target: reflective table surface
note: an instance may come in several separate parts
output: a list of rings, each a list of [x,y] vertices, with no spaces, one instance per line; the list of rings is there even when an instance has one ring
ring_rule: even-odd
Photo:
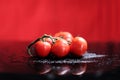
[[[98,43],[100,42],[94,43],[88,43],[88,51],[80,58],[71,57],[69,56],[63,59],[53,59],[49,58],[45,59],[35,58],[31,58],[27,53],[26,47],[27,47],[30,42],[26,42],[10,41],[0,41],[1,46],[0,47],[0,70],[0,80],[39,80],[41,79],[56,80],[72,80],[74,79],[79,80],[77,79],[84,80],[120,80],[120,43],[106,42],[108,43]]]

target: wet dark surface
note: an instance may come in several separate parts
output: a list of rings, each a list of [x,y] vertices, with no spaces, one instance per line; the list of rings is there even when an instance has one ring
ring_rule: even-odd
[[[72,79],[81,80],[120,80],[120,50],[119,52],[120,47],[120,43],[106,42],[108,43],[90,43],[88,44],[89,46],[88,50],[82,58],[72,58],[66,57],[68,58],[58,60],[56,59],[54,60],[50,59],[46,59],[30,58],[28,54],[27,53],[26,49],[27,45],[31,42],[27,42],[9,41],[1,41],[0,44],[1,44],[0,49],[0,72],[0,80],[38,80],[43,79],[56,80],[74,80]]]

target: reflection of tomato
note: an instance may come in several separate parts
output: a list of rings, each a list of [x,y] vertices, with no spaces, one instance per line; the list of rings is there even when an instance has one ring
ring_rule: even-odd
[[[58,57],[64,57],[69,53],[70,47],[67,41],[63,39],[60,39],[56,40],[57,41],[53,44],[52,49],[53,50],[51,50],[54,55]]]
[[[70,50],[74,55],[81,56],[86,52],[87,48],[87,43],[85,39],[81,37],[75,37],[72,42],[70,48],[71,46]]]
[[[51,44],[49,42],[45,42],[40,40],[41,41],[36,42],[35,45],[35,49],[37,53],[37,55],[41,57],[45,57],[48,56],[49,53],[51,49]]]
[[[86,71],[87,65],[84,63],[81,64],[81,63],[73,65],[72,64],[71,73],[74,75],[81,75],[85,73]]]
[[[67,32],[59,32],[55,34],[55,37],[60,37],[68,41],[68,42],[72,42],[73,37],[71,33]]]
[[[50,72],[52,68],[51,65],[47,64],[35,63],[32,65],[34,69],[39,73],[37,74],[46,74]]]
[[[64,75],[68,73],[69,71],[70,73],[70,66],[66,64],[59,64],[61,65],[56,65],[55,68],[55,73],[58,75]]]

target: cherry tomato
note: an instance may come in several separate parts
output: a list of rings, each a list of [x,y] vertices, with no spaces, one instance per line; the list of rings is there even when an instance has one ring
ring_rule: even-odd
[[[45,38],[45,41],[51,44],[52,46],[53,42],[50,38],[49,38]]]
[[[48,56],[49,52],[50,53],[51,48],[51,44],[50,43],[45,41],[46,42],[39,40],[41,41],[36,42],[35,45],[35,49],[37,53],[37,55],[41,57],[45,57]]]
[[[70,49],[70,47],[67,41],[63,39],[60,39],[56,40],[56,41],[53,45],[51,51],[55,56],[60,57],[58,58],[64,57],[69,53]]]
[[[70,48],[71,53],[72,53],[77,56],[81,56],[86,52],[87,48],[87,42],[84,38],[80,37],[75,37],[72,42]]]
[[[59,32],[55,34],[55,37],[60,37],[68,41],[68,42],[72,42],[73,37],[71,33],[67,32]]]

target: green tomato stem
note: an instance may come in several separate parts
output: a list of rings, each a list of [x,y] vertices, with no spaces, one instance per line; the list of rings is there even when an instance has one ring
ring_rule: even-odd
[[[31,52],[31,47],[37,42],[41,40],[41,38],[39,38],[29,44],[27,48],[28,54],[31,56],[33,56]]]
[[[45,42],[44,38],[50,38],[52,41],[52,43],[55,43],[54,38],[50,35],[44,34],[41,39],[42,39],[43,42]]]
[[[34,41],[29,44],[27,48],[27,51],[30,56],[33,57],[33,56],[31,52],[31,47],[37,42],[41,40],[41,41],[45,42],[44,38],[50,38],[51,39],[53,44],[55,43],[55,42],[52,36],[45,34],[40,38],[38,38]]]

